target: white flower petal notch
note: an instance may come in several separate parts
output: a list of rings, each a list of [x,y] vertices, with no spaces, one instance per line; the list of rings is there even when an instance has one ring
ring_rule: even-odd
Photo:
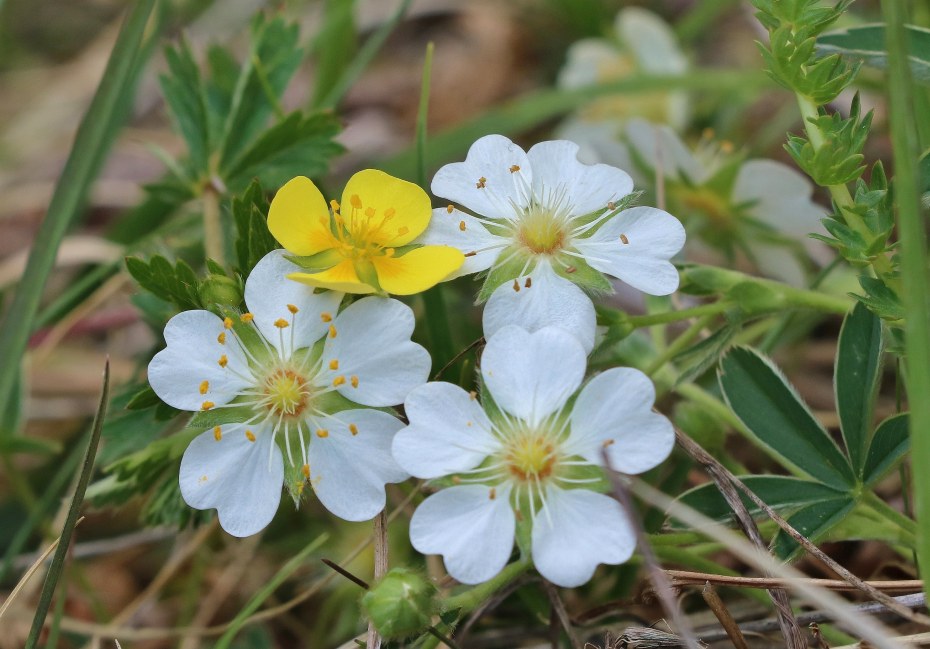
[[[403,422],[381,409],[400,404],[412,389],[426,382],[431,363],[427,351],[410,340],[413,318],[410,308],[391,298],[367,297],[340,311],[343,293],[320,290],[285,278],[298,268],[275,250],[257,264],[245,284],[246,313],[220,317],[208,311],[186,311],[174,317],[165,328],[167,348],[156,354],[149,366],[149,381],[158,396],[174,407],[195,412],[206,430],[192,441],[182,459],[179,479],[183,498],[194,509],[217,509],[221,526],[234,536],[248,536],[261,530],[273,519],[284,486],[298,505],[308,486],[334,515],[353,521],[370,519],[385,507],[385,484],[404,481],[408,474],[391,458],[390,445]]]
[[[452,246],[464,252],[466,261],[457,274],[487,273],[477,301],[491,300],[485,324],[493,329],[512,323],[533,331],[546,326],[557,326],[575,335],[589,353],[595,341],[593,307],[587,293],[607,293],[614,290],[606,274],[651,294],[667,295],[678,289],[678,273],[670,260],[684,245],[684,229],[675,217],[655,208],[629,208],[634,196],[632,179],[625,171],[605,164],[585,164],[578,160],[579,146],[565,139],[538,143],[526,152],[502,135],[490,135],[475,141],[463,162],[449,164],[439,169],[430,186],[434,194],[459,204],[437,209],[420,243]],[[582,307],[568,309],[563,306],[587,301]]]
[[[396,462],[413,476],[452,484],[427,498],[413,515],[410,530],[412,545],[422,553],[442,555],[450,576],[470,585],[490,579],[504,568],[516,538],[527,540],[536,569],[550,582],[572,588],[588,581],[599,564],[621,564],[630,558],[635,545],[634,533],[623,507],[602,492],[607,486],[603,463],[605,449],[612,465],[627,473],[638,473],[656,466],[669,455],[674,437],[670,421],[652,410],[655,392],[649,379],[635,368],[610,369],[582,385],[585,368],[585,351],[574,337],[558,327],[544,327],[532,333],[513,325],[503,327],[491,338],[482,356],[483,397],[447,383],[429,383],[412,390],[404,405],[410,424],[395,435],[392,449]]]

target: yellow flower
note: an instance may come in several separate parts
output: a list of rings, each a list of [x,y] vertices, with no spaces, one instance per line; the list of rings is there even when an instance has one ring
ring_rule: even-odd
[[[271,233],[307,272],[291,273],[289,278],[312,286],[353,293],[384,293],[407,295],[424,291],[441,281],[463,264],[464,257],[461,251],[450,246],[410,245],[427,227],[432,213],[429,196],[420,187],[377,170],[367,169],[354,174],[344,189],[341,206],[333,200],[329,205],[317,187],[307,177],[296,177],[282,187],[271,202],[268,223]]]

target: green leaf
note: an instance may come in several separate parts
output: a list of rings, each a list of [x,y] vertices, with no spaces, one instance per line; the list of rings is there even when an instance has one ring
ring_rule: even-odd
[[[759,441],[781,458],[817,480],[842,490],[847,490],[855,484],[855,477],[847,459],[827,432],[816,419],[794,389],[770,360],[749,347],[735,347],[722,359],[718,377],[727,404]]]
[[[160,76],[162,90],[170,113],[187,145],[190,164],[194,173],[191,180],[207,177],[210,152],[209,134],[210,130],[206,98],[199,68],[187,43],[183,38],[177,48],[168,47],[164,52],[170,73]]]
[[[847,497],[813,504],[802,509],[791,516],[787,519],[788,523],[805,537],[814,542],[823,537],[832,528],[842,521],[852,510],[855,505],[855,500]],[[784,560],[795,559],[802,549],[797,543],[780,529],[773,542],[774,550],[777,556]]]
[[[693,381],[715,365],[720,357],[730,345],[736,335],[741,329],[741,322],[737,321],[728,323],[706,338],[677,355],[673,361],[680,370],[680,374],[675,383],[676,386]]]
[[[202,308],[199,292],[199,281],[190,266],[179,259],[174,266],[164,257],[155,255],[148,263],[138,258],[132,257],[126,257],[127,269],[140,286],[160,298],[173,303],[181,310]]]
[[[885,44],[885,24],[877,23],[854,27],[822,34],[817,41],[817,52],[823,55],[838,54],[849,59],[860,61],[866,65],[882,69],[887,69],[888,56]],[[915,79],[924,84],[930,84],[930,29],[907,24],[905,28],[907,35],[910,68]]]
[[[239,272],[243,277],[247,277],[256,264],[270,251],[280,247],[268,229],[266,215],[270,205],[259,181],[253,181],[246,191],[232,200],[232,213],[238,234],[235,244]]]
[[[863,296],[853,294],[852,296],[867,306],[871,310],[884,320],[899,321],[904,319],[906,314],[903,304],[897,293],[880,279],[862,275],[857,279],[867,295]]]
[[[841,430],[850,461],[858,477],[862,477],[872,424],[873,410],[879,384],[883,347],[881,320],[862,303],[857,303],[844,320],[839,337],[834,380],[835,395]]]
[[[332,139],[340,130],[340,123],[334,115],[326,113],[306,115],[296,112],[267,130],[234,160],[229,160],[221,167],[220,172],[230,190],[235,191],[245,187],[255,177],[263,186],[278,188],[296,175],[317,176],[326,172],[331,158],[345,150]]]
[[[316,102],[323,98],[336,84],[353,58],[357,44],[356,30],[353,15],[356,0],[326,0],[324,4],[323,24],[312,44],[311,49],[316,61],[313,97]]]
[[[741,476],[739,479],[767,504],[777,511],[781,511],[837,499],[845,496],[844,492],[820,483],[787,476]],[[710,482],[691,489],[680,496],[678,501],[717,521],[724,521],[733,518],[733,512],[714,482]],[[761,514],[761,510],[745,496],[741,494],[742,500],[752,515],[757,516]]]
[[[882,422],[874,432],[868,452],[863,471],[863,480],[868,485],[874,484],[878,480],[899,460],[910,450],[909,421],[908,413],[902,413],[891,417]]]
[[[150,386],[147,385],[132,396],[126,404],[124,409],[131,410],[142,410],[157,406],[162,402],[161,400]]]

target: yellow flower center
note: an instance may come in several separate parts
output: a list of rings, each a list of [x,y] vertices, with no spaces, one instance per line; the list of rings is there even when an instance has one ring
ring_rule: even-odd
[[[728,229],[732,227],[734,214],[726,199],[710,189],[700,187],[696,188],[681,187],[673,191],[675,199],[689,210],[698,212],[703,215],[712,226]]]
[[[290,368],[278,368],[269,374],[264,381],[264,391],[267,397],[265,401],[269,410],[276,416],[295,417],[300,415],[308,403],[311,393],[310,387],[306,379]]]
[[[549,477],[552,473],[557,460],[556,448],[548,434],[535,431],[526,431],[515,435],[506,446],[503,459],[511,475],[522,482],[535,481]]]
[[[383,256],[392,256],[395,251],[384,243],[409,232],[407,227],[394,228],[392,222],[397,210],[389,207],[380,211],[372,207],[365,207],[358,195],[353,194],[350,201],[350,212],[347,217],[341,213],[337,204],[333,203],[333,227],[333,248],[346,258],[353,260],[370,260],[374,257]]]
[[[519,242],[534,254],[552,254],[563,248],[568,237],[565,227],[565,221],[556,210],[540,204],[534,203],[527,208],[520,220],[517,235]]]

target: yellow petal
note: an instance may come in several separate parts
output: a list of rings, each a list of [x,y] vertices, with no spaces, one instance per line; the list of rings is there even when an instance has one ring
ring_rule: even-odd
[[[287,275],[288,279],[294,280],[311,286],[350,293],[362,294],[375,292],[374,288],[360,281],[351,260],[347,259],[329,269],[318,273],[292,273]]]
[[[365,223],[371,228],[377,228],[380,224],[380,229],[369,236],[368,241],[387,247],[399,247],[411,242],[426,229],[432,212],[430,199],[424,190],[417,185],[394,177],[379,170],[367,169],[356,173],[350,178],[343,192],[342,215],[348,221],[354,219],[352,230]],[[375,213],[370,216],[365,214],[371,208]],[[391,216],[385,220],[386,214]]]
[[[301,256],[309,256],[333,247],[333,237],[329,228],[329,214],[328,205],[318,188],[306,177],[300,176],[292,179],[279,190],[271,202],[268,219],[268,226],[271,233],[283,247],[293,254]]]
[[[442,281],[464,263],[464,255],[457,249],[447,246],[425,246],[413,250],[399,257],[376,257],[372,261],[378,274],[379,283],[384,291],[397,295],[409,295],[421,292]]]

